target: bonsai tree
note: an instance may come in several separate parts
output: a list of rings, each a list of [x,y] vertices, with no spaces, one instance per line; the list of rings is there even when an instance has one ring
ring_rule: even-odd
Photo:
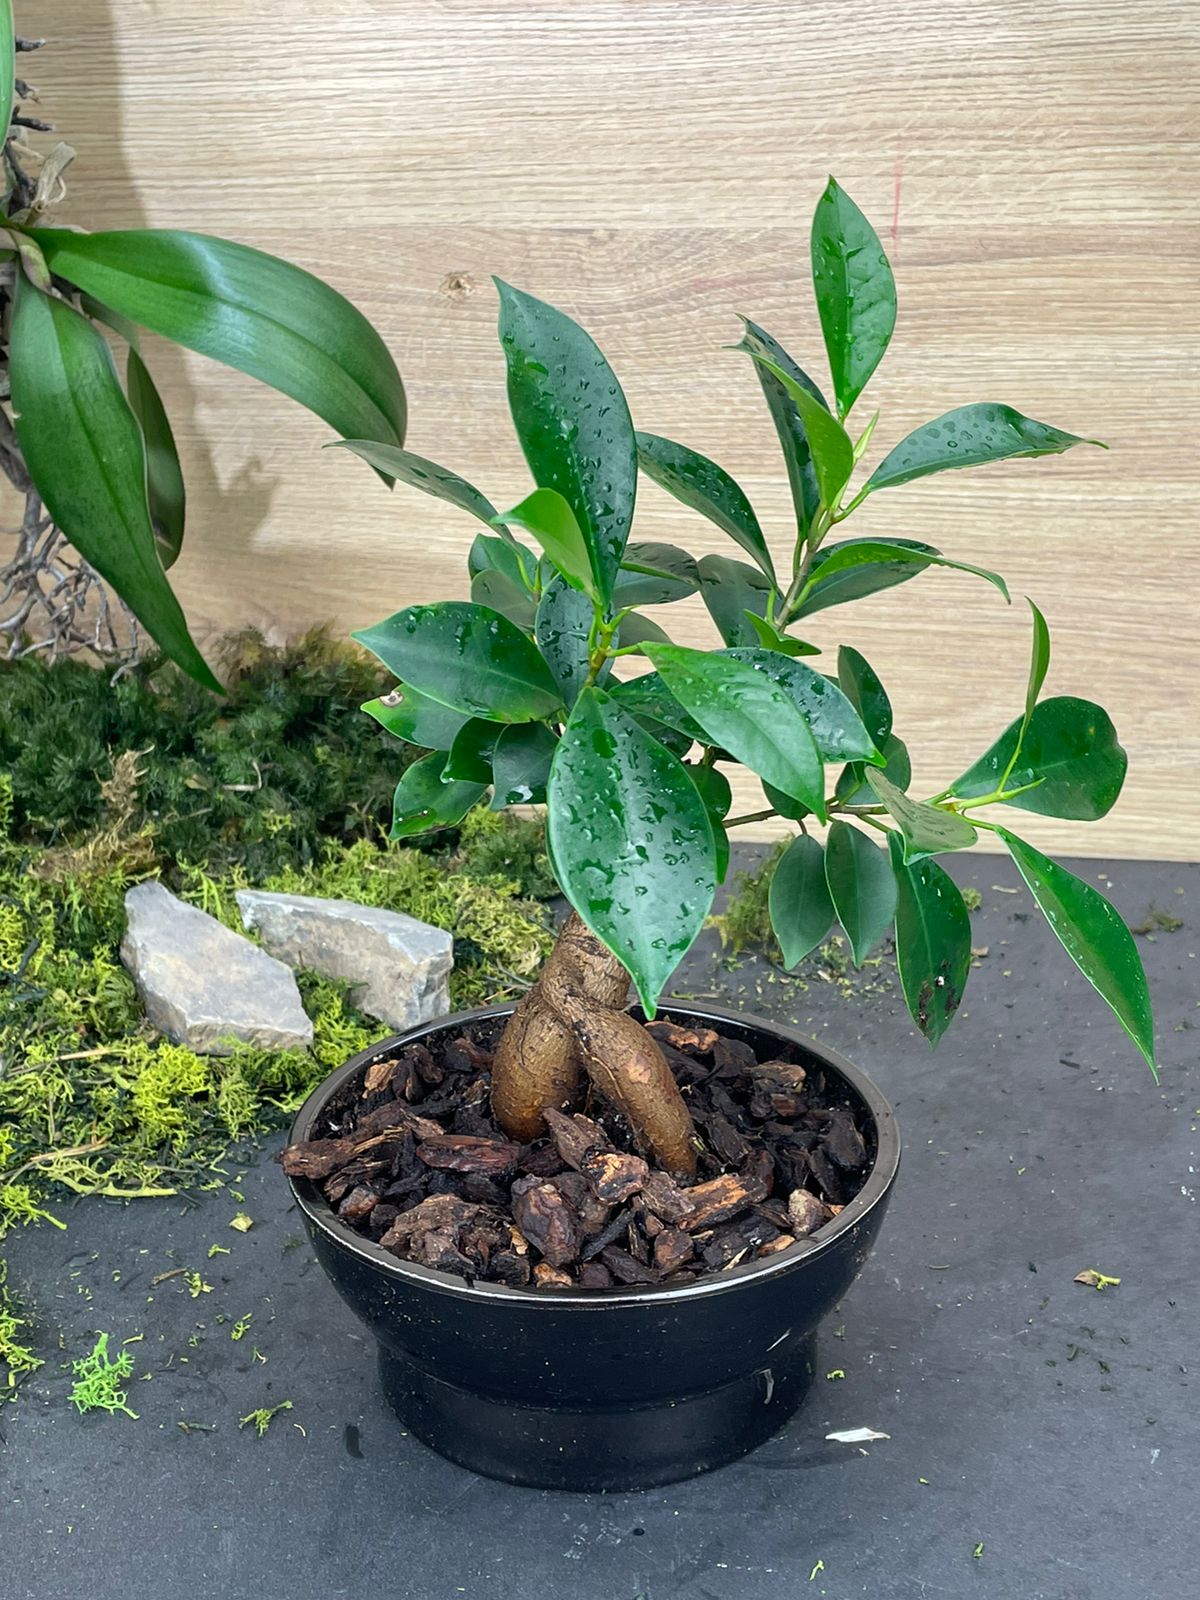
[[[10,0],[0,0],[0,122],[5,130],[0,216],[0,276],[0,313],[5,349],[0,356],[0,467],[25,501],[16,557],[0,570],[0,605],[13,605],[0,619],[0,654],[15,655],[30,647],[122,649],[100,597],[99,628],[82,629],[83,614],[94,597],[88,573],[68,572],[60,558],[60,533],[113,590],[166,654],[208,688],[221,689],[194,642],[166,574],[180,552],[185,523],[185,488],[171,425],[140,348],[142,328],[252,375],[307,407],[344,437],[368,435],[394,445],[403,444],[406,412],[402,382],[387,348],[366,318],[332,288],[298,267],[228,240],[173,230],[123,230],[88,233],[41,225],[44,212],[61,197],[61,175],[74,153],[62,143],[43,157],[22,142],[24,129],[49,130],[49,125],[14,108],[32,92],[15,72],[16,55],[39,45],[15,36]],[[104,329],[125,345],[125,383],[121,385]],[[49,639],[26,640],[35,611],[50,628]]]
[[[1058,938],[1153,1068],[1152,1020],[1144,974],[1131,935],[1105,897],[995,820],[1022,811],[1089,821],[1105,815],[1121,792],[1127,758],[1102,707],[1074,696],[1040,697],[1051,654],[1046,622],[1031,601],[1033,642],[1026,700],[989,748],[933,796],[911,795],[909,754],[879,675],[849,644],[821,671],[801,633],[811,615],[942,569],[976,577],[1010,600],[1002,577],[880,528],[840,538],[841,525],[911,481],[946,470],[1063,452],[1088,441],[996,402],[969,403],[919,427],[866,466],[879,415],[851,429],[850,416],[891,340],[897,312],[893,276],[876,232],[832,179],[817,206],[812,232],[812,282],[830,370],[830,397],[766,330],[747,319],[738,349],[751,359],[781,444],[797,521],[789,558],[778,564],[747,496],[725,469],[683,444],[635,430],[617,377],[589,335],[562,312],[502,282],[498,287],[511,416],[537,487],[503,514],[464,478],[381,439],[347,444],[380,472],[453,504],[485,524],[469,551],[472,600],[410,606],[356,635],[399,679],[395,691],[363,708],[400,739],[433,749],[405,772],[395,793],[393,839],[456,824],[472,806],[546,803],[549,857],[571,911],[541,975],[508,1023],[493,1064],[493,1108],[509,1135],[525,1141],[540,1132],[543,1108],[568,1106],[588,1079],[625,1113],[638,1142],[673,1172],[694,1171],[690,1117],[658,1044],[625,1008],[631,978],[646,1018],[707,917],[737,824],[775,815],[799,824],[770,883],[770,918],[790,969],[840,924],[857,964],[894,928],[899,977],[915,1026],[935,1046],[959,1008],[971,963],[968,916],[961,893],[937,858],[972,846],[984,831],[1003,842]],[[748,560],[632,539],[638,470],[721,529]],[[720,639],[708,650],[678,646],[641,610],[700,592]],[[739,762],[761,778],[768,809],[733,818],[727,768]]]

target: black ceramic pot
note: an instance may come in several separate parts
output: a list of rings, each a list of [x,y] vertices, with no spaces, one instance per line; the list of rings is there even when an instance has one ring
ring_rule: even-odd
[[[340,1221],[311,1181],[290,1180],[320,1262],[343,1298],[376,1337],[384,1394],[409,1429],[440,1453],[480,1474],[522,1484],[578,1491],[645,1488],[696,1475],[741,1456],[771,1436],[796,1411],[814,1376],[816,1328],[859,1273],[877,1234],[898,1168],[901,1143],[892,1110],[870,1080],[843,1058],[787,1027],[755,1021],[712,1006],[670,1006],[666,1014],[679,1022],[711,1025],[750,1044],[761,1059],[780,1055],[813,1062],[840,1078],[866,1110],[874,1131],[873,1166],[862,1190],[831,1223],[784,1252],[677,1287],[628,1287],[602,1291],[532,1291],[466,1282],[455,1275],[401,1261]],[[498,1007],[454,1016],[380,1042],[331,1075],[308,1098],[291,1128],[293,1142],[312,1139],[327,1106],[373,1063],[405,1044],[512,1010]]]

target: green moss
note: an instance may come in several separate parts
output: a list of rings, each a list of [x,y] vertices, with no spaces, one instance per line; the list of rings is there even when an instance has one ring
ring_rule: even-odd
[[[133,1358],[126,1349],[113,1358],[108,1355],[108,1334],[101,1332],[91,1354],[71,1364],[76,1379],[69,1398],[81,1414],[94,1410],[103,1410],[111,1414],[120,1411],[136,1420],[137,1414],[128,1407],[125,1383],[133,1371]]]
[[[777,864],[787,846],[787,840],[780,842],[755,870],[737,873],[724,911],[713,916],[711,920],[719,933],[724,947],[734,956],[747,949],[770,949],[777,959],[781,959],[770,920],[768,899],[771,881]]]
[[[0,1259],[0,1377],[4,1380],[0,1390],[0,1401],[12,1397],[21,1379],[44,1364],[33,1352],[30,1342],[32,1331],[27,1315],[12,1295],[7,1285],[7,1264]]]
[[[135,1198],[214,1186],[227,1148],[285,1122],[322,1076],[379,1037],[383,1027],[354,1010],[346,986],[307,972],[299,975],[301,995],[315,1026],[313,1050],[275,1053],[241,1046],[226,1058],[202,1057],[149,1031],[116,951],[124,925],[123,890],[147,870],[142,833],[125,838],[107,831],[71,846],[75,869],[66,874],[61,849],[37,850],[0,833],[0,1229],[54,1217],[54,1203],[69,1194]],[[406,911],[455,933],[457,966],[451,984],[454,1004],[467,1007],[521,992],[551,946],[547,913],[492,867],[503,858],[504,819],[493,819],[436,853],[390,847],[367,839],[326,843],[311,862],[268,875],[264,887],[340,897]],[[242,863],[214,872],[182,864],[178,884],[188,898],[239,929],[234,890],[251,879]],[[530,824],[522,824],[513,847],[513,860],[535,863],[537,842]],[[10,783],[0,779],[0,818],[14,815]]]
[[[130,673],[113,683],[109,674],[72,659],[52,666],[33,657],[0,667],[0,768],[10,775],[8,832],[19,841],[53,846],[110,829],[152,837],[154,861],[169,878],[181,860],[202,861],[216,873],[238,864],[259,879],[290,861],[315,860],[324,842],[376,835],[390,813],[391,792],[412,753],[357,709],[384,688],[386,675],[366,653],[317,630],[285,647],[270,647],[253,631],[230,637],[216,650],[228,696],[209,695],[169,663]]]

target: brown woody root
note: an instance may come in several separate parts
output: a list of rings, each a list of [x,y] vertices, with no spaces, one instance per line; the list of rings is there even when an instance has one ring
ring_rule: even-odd
[[[695,1175],[695,1129],[672,1073],[654,1038],[624,1010],[629,988],[628,972],[574,913],[570,914],[536,985],[522,1000],[497,1046],[492,1072],[492,1105],[499,1122],[510,1137],[526,1143],[544,1133],[544,1109],[567,1110],[579,1097],[585,1074],[607,1099],[617,1106],[660,1165],[679,1176]]]

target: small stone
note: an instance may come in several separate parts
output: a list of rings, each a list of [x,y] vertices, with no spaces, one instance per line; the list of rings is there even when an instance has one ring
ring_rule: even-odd
[[[125,897],[127,928],[120,949],[121,959],[133,978],[148,1019],[163,1035],[202,1054],[228,1055],[237,1042],[269,1050],[309,1048],[313,1040],[312,1023],[304,1011],[294,976],[288,967],[212,917],[176,897],[155,880],[129,888]]]
[[[448,982],[453,963],[452,935],[403,913],[342,900],[241,889],[235,893],[245,926],[258,934],[265,948],[285,962],[354,984],[353,1005],[400,1031],[446,1015],[450,1010]]]
[[[788,1214],[793,1234],[797,1237],[806,1237],[831,1220],[832,1213],[829,1207],[809,1191],[797,1189],[788,1196]]]

